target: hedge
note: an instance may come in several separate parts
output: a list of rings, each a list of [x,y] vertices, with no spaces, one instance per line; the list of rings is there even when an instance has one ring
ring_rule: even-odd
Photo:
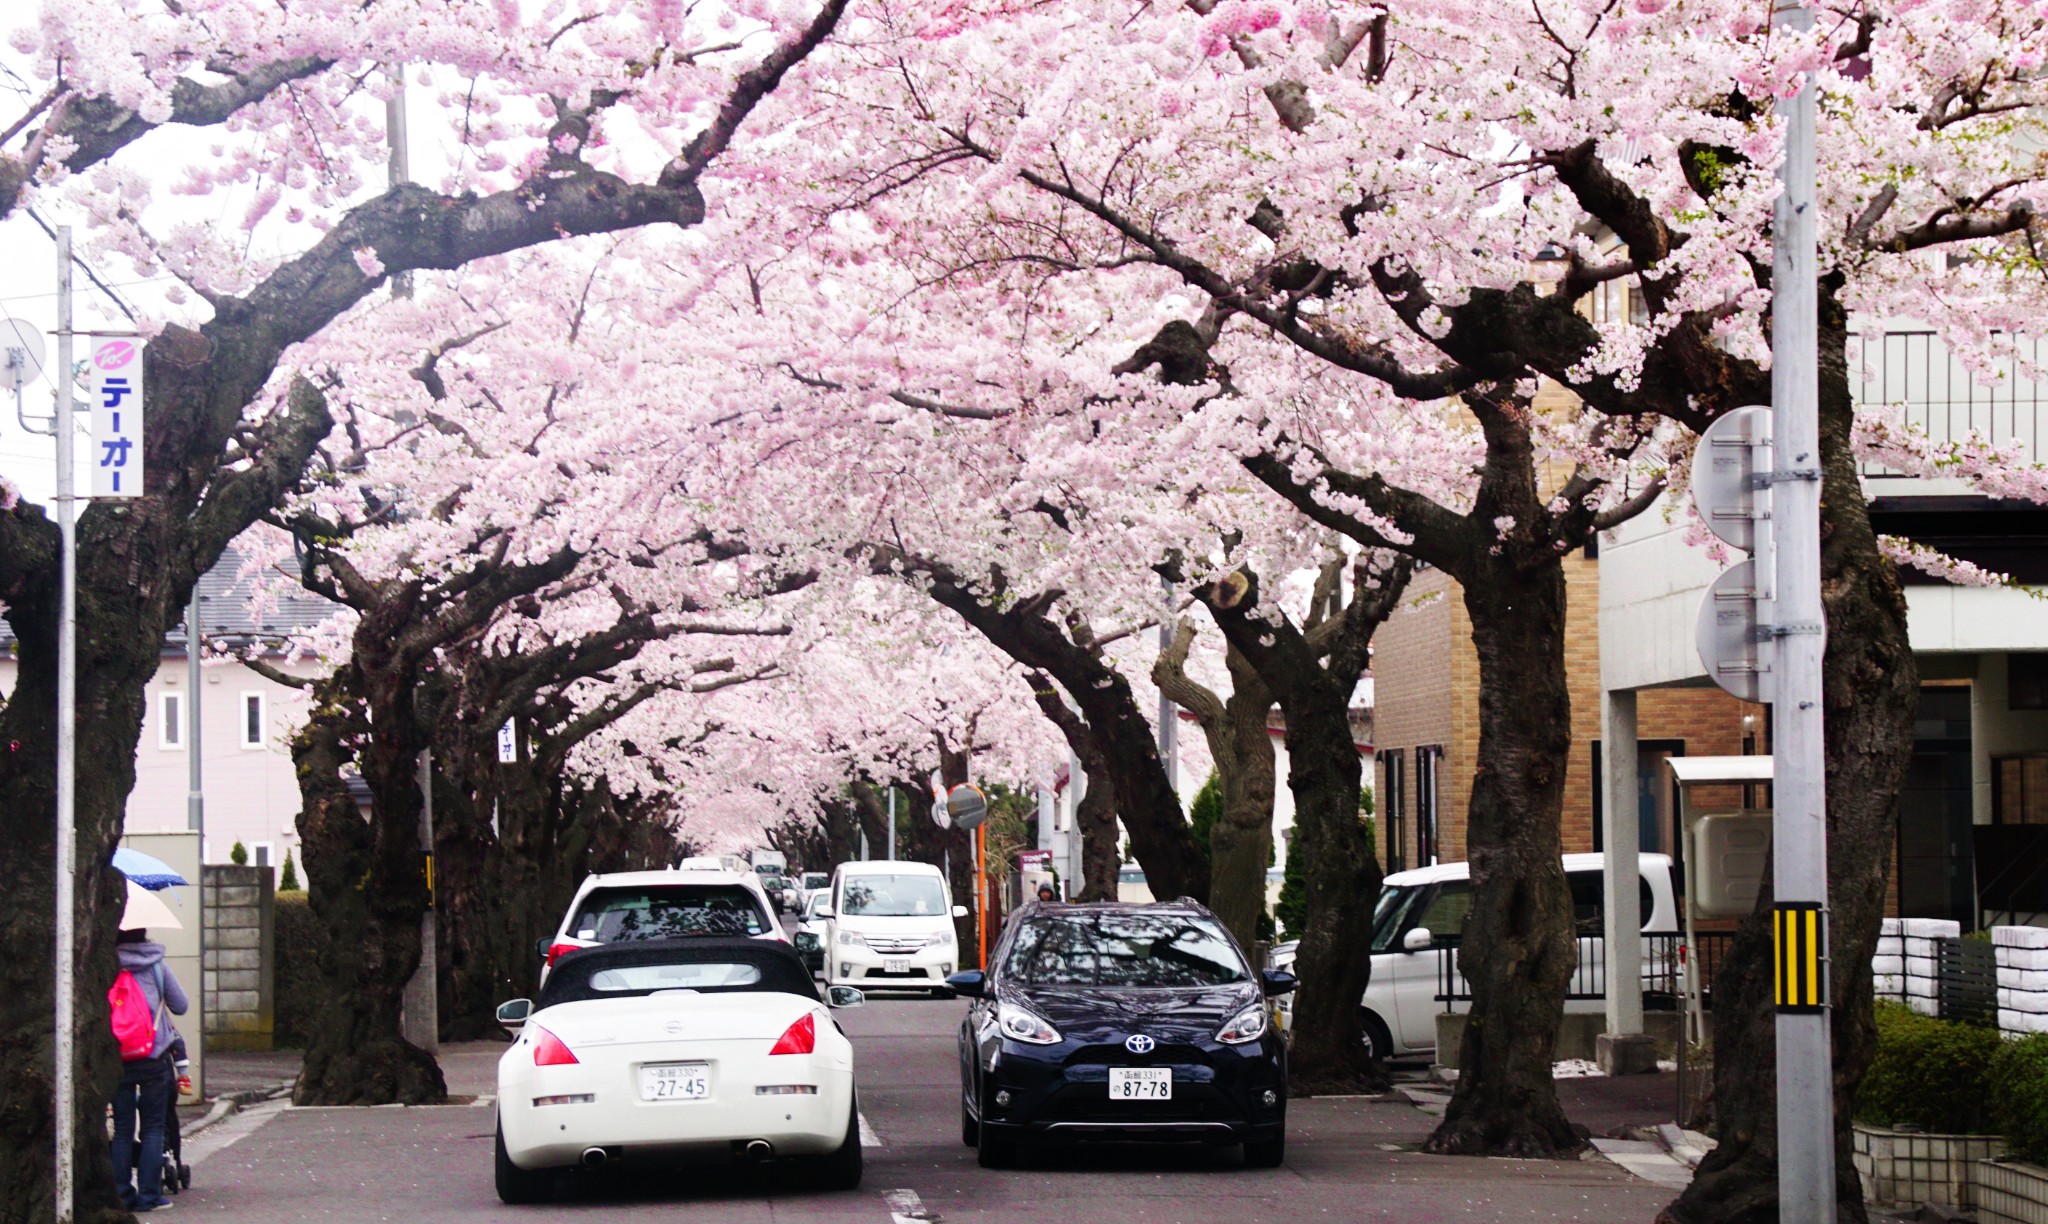
[[[2006,1136],[2009,1152],[2024,1160],[2048,1166],[2048,1032],[2004,1042],[1993,1059],[1990,1070],[1990,1110],[1997,1129]]]
[[[2004,1044],[1997,1030],[1945,1021],[1919,1014],[1898,1003],[1882,1002],[1877,1005],[1877,1050],[1858,1092],[1855,1111],[1856,1119],[1879,1126],[1910,1124],[1930,1133],[1957,1134],[1998,1133],[2001,1129],[1990,1103],[1994,1063]]]
[[[274,942],[274,1045],[281,1048],[303,1048],[310,1032],[312,1013],[318,1005],[320,988],[318,962],[321,932],[303,891],[276,895],[273,902]]]

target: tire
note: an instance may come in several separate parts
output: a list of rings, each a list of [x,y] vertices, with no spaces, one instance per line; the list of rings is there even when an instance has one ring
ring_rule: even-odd
[[[1391,1034],[1383,1020],[1370,1010],[1362,1010],[1363,1040],[1369,1057],[1377,1061],[1387,1061],[1393,1056],[1393,1043]]]
[[[961,1109],[961,1141],[963,1146],[976,1149],[979,1145],[979,1125],[969,1112],[963,1102]]]
[[[1285,1131],[1271,1139],[1245,1142],[1243,1146],[1245,1167],[1249,1168],[1262,1169],[1276,1168],[1282,1165],[1285,1155]]]
[[[502,1202],[509,1205],[522,1205],[545,1201],[551,1196],[553,1176],[549,1171],[529,1171],[521,1169],[512,1162],[506,1149],[500,1124],[496,1132],[495,1155],[495,1174],[496,1190]]]
[[[826,1156],[816,1158],[812,1168],[812,1179],[817,1188],[830,1191],[849,1191],[859,1188],[863,1174],[863,1158],[856,1100],[850,1108],[846,1133],[839,1148]]]

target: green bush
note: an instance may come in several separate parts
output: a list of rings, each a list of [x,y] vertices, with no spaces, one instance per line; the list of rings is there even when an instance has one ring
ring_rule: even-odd
[[[1914,1125],[1929,1133],[1960,1134],[1996,1133],[1999,1127],[1989,1105],[1993,1060],[2000,1053],[2001,1039],[1996,1030],[1944,1021],[1915,1012],[1900,1004],[1884,1001],[1877,1006],[1877,1050],[1859,1088],[1855,1111],[1857,1119],[1877,1126]]]
[[[238,840],[233,843],[230,853],[231,864],[238,866],[247,865],[249,857],[248,849]]]
[[[280,1048],[304,1047],[321,994],[319,960],[322,932],[303,891],[276,895],[273,902],[274,975],[273,1043]]]
[[[2048,1032],[2002,1043],[1990,1067],[1990,1112],[1996,1129],[2006,1136],[2010,1153],[2033,1163],[2048,1165]]]
[[[277,892],[296,892],[301,888],[291,851],[287,850],[283,864]]]

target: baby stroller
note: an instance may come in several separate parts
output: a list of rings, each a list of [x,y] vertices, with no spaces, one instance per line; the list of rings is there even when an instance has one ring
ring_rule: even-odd
[[[182,1160],[182,1136],[178,1113],[179,1092],[174,1089],[167,1108],[165,1138],[163,1154],[164,1168],[162,1180],[165,1194],[178,1194],[191,1186],[192,1168]]]

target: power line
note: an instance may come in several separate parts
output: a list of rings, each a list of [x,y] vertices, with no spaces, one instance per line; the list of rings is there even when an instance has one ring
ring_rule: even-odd
[[[139,326],[139,320],[129,307],[83,258],[73,254],[72,261],[84,272],[87,277],[121,312],[131,323]],[[56,231],[31,207],[27,213],[54,242],[57,238]]]

